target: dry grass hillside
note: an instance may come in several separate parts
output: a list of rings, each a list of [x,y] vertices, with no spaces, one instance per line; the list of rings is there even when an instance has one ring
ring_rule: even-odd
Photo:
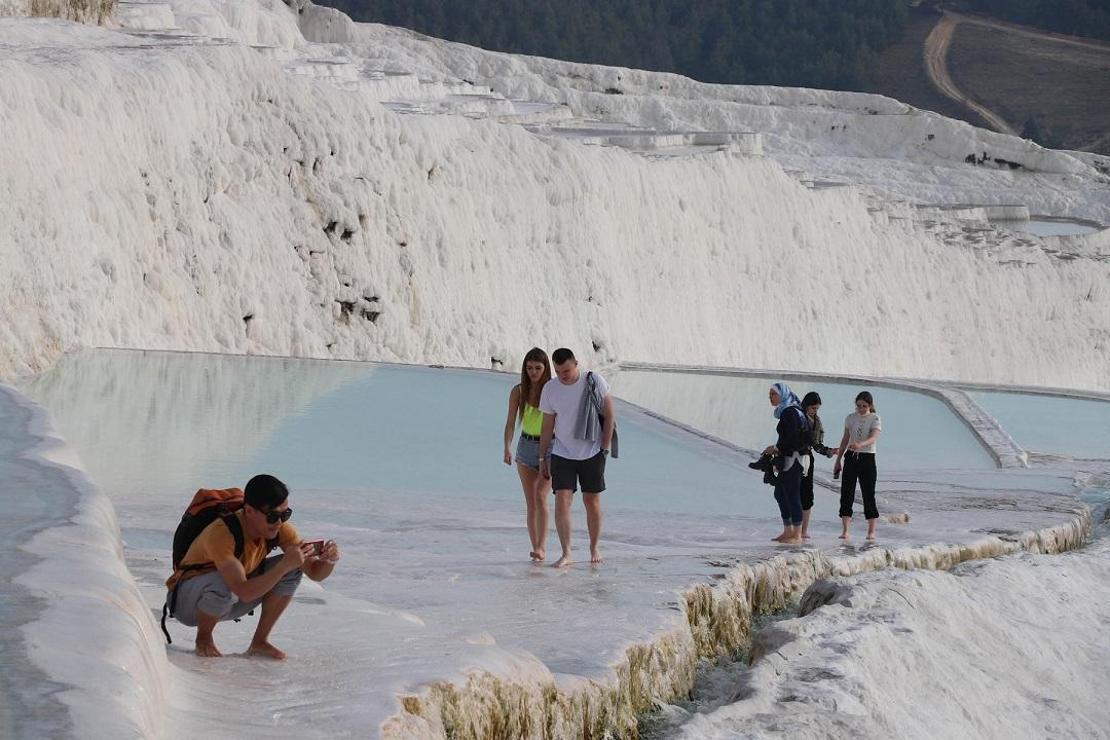
[[[1110,55],[1110,46],[1089,40],[1056,35],[980,17],[958,16],[945,60],[949,76],[965,97],[989,110],[1020,134],[1052,148],[1075,149],[1110,154]],[[874,66],[865,72],[863,89],[897,98],[912,105],[983,126],[988,126],[982,117],[966,105],[943,95],[931,81],[924,59],[925,41],[942,16],[935,8],[920,7],[914,10],[902,40],[882,53]]]
[[[962,23],[956,29],[949,53],[948,65],[952,79],[971,98],[994,111],[1025,136],[1052,148],[1084,150],[1110,154],[1110,45],[1067,43],[1048,36],[1032,37],[1004,27]]]

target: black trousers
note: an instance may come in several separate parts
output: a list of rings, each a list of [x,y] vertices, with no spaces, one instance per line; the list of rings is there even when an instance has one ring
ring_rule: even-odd
[[[843,467],[839,516],[844,517],[851,517],[855,500],[855,492],[857,481],[862,492],[865,517],[868,521],[879,517],[875,499],[875,489],[877,477],[875,455],[871,453],[860,453],[849,451],[845,453]]]
[[[807,471],[801,481],[801,503],[803,511],[807,511],[812,509],[814,504],[814,482],[813,478],[814,462],[814,454],[808,454]]]

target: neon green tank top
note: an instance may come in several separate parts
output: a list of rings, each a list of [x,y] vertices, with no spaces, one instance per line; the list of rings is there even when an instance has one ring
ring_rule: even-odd
[[[531,436],[540,436],[542,430],[543,414],[539,409],[525,402],[523,415],[521,425],[522,432]]]

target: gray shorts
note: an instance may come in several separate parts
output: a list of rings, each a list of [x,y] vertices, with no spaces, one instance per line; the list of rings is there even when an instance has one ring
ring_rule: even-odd
[[[213,571],[181,581],[178,585],[174,615],[179,622],[188,626],[196,626],[196,614],[198,610],[210,615],[217,616],[219,621],[226,621],[240,618],[260,605],[264,596],[250,602],[242,602],[233,594],[217,571]],[[291,596],[295,593],[302,576],[302,571],[298,569],[287,573],[281,578],[270,593]],[[265,560],[266,569],[275,565],[284,555],[274,555]]]
[[[534,470],[539,470],[539,441],[530,439],[522,435],[518,440],[515,457],[516,462]]]

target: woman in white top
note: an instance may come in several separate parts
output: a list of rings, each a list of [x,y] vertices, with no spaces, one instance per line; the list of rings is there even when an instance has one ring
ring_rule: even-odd
[[[522,363],[520,383],[513,388],[509,397],[508,411],[503,434],[503,462],[511,466],[514,457],[509,448],[518,418],[521,425],[521,432],[516,448],[515,460],[526,503],[526,520],[531,546],[530,557],[535,563],[545,560],[545,545],[548,526],[547,496],[550,491],[550,480],[543,477],[539,470],[539,445],[543,415],[538,409],[540,395],[543,387],[552,376],[547,353],[535,346],[526,354]]]
[[[877,477],[875,458],[875,443],[881,432],[881,420],[876,412],[872,395],[865,390],[856,395],[855,403],[856,411],[846,417],[843,437],[837,450],[837,458],[833,468],[834,478],[840,475],[844,458],[843,474],[839,515],[842,521],[842,533],[839,539],[847,539],[854,506],[857,479],[863,496],[865,518],[867,522],[867,540],[874,540],[876,523],[879,516],[875,500],[875,488]]]

